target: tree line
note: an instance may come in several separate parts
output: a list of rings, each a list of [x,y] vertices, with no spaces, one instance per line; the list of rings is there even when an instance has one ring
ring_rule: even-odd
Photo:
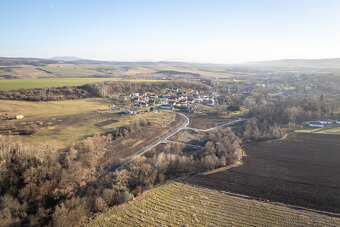
[[[111,81],[92,83],[81,86],[77,86],[46,88],[23,89],[8,91],[0,91],[0,99],[5,100],[15,100],[38,101],[53,101],[73,99],[79,99],[95,97],[111,97],[118,94],[129,94],[137,92],[160,92],[165,89],[187,89],[207,91],[210,87],[207,85],[196,81],[182,80],[171,80],[173,81],[155,82],[140,82],[118,81]]]

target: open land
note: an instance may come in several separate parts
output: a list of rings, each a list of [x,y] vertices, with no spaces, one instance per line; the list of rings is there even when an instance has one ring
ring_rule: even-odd
[[[147,191],[132,202],[115,207],[108,212],[100,216],[91,222],[89,226],[336,226],[340,225],[340,217],[334,217],[303,209],[298,209],[280,204],[274,204],[263,202],[232,194],[176,182],[171,182]]]
[[[296,132],[303,133],[309,133],[326,134],[336,134],[340,135],[340,127],[335,127],[327,128],[329,127],[317,128],[307,128],[307,127],[303,129],[296,130]]]
[[[15,131],[30,131],[34,130],[35,133],[19,137],[26,142],[33,143],[48,142],[62,147],[74,144],[79,142],[88,136],[98,133],[105,133],[111,131],[115,128],[127,125],[139,120],[143,119],[160,124],[172,122],[175,114],[163,112],[153,112],[136,115],[120,115],[117,111],[113,111],[109,108],[109,104],[112,104],[110,100],[104,99],[93,98],[89,99],[71,100],[62,101],[40,102],[14,101],[0,100],[0,112],[2,116],[0,120],[0,132],[8,134],[8,132],[15,133]],[[14,120],[7,120],[5,116],[14,116],[17,115],[24,115],[24,119]]]
[[[340,172],[340,137],[337,135],[329,135],[296,133],[288,136],[286,140],[280,140],[256,143],[244,147],[247,156],[243,158],[243,165],[219,173],[208,175],[199,175],[190,177],[184,180],[195,185],[242,194],[257,198],[322,210],[339,213],[340,211],[340,180],[339,176]]]
[[[40,78],[38,79],[26,79],[4,80],[0,80],[0,91],[7,91],[21,89],[42,88],[51,87],[74,86],[80,86],[89,83],[99,82],[106,81],[119,81],[142,82],[149,82],[162,81],[160,80],[156,80],[136,79],[124,80],[120,78]]]

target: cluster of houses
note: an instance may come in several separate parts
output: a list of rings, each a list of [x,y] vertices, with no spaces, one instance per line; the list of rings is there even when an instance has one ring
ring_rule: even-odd
[[[191,93],[184,91],[180,91],[177,89],[174,89],[163,92],[163,95],[159,95],[151,93],[145,93],[141,92],[124,95],[120,96],[125,99],[130,99],[134,107],[136,108],[140,107],[144,108],[148,107],[156,109],[171,110],[175,108],[185,112],[193,112],[193,106],[197,103],[201,103],[205,105],[211,106],[215,106],[215,97],[217,94],[217,92],[213,91],[208,92],[206,95],[200,96],[198,91],[194,91]],[[124,114],[137,114],[138,112],[134,110],[125,110]]]
[[[333,127],[340,126],[340,120],[322,120],[318,121],[313,121],[305,122],[304,124],[310,127],[320,128],[321,127]]]

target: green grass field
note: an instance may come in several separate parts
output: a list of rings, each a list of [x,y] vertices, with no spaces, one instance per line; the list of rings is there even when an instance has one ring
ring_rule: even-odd
[[[88,98],[90,99],[68,100],[60,101],[38,102],[21,101],[11,100],[0,100],[0,112],[16,115],[22,114],[26,117],[34,117],[38,118],[43,117],[58,116],[69,115],[73,115],[85,113],[90,111],[101,110],[109,110],[108,105],[112,104],[109,100],[105,99],[97,98]]]
[[[24,115],[24,119],[18,120],[0,120],[0,125],[19,125],[19,127],[29,127],[39,121],[44,122],[43,126],[39,126],[37,132],[31,135],[23,136],[19,136],[23,141],[29,143],[36,143],[47,142],[53,144],[58,147],[63,147],[81,142],[85,137],[98,133],[104,133],[110,131],[114,128],[127,125],[142,118],[154,122],[170,122],[175,114],[165,112],[153,113],[152,112],[138,115],[126,115],[122,116],[110,111],[108,105],[113,103],[106,99],[92,98],[91,99],[71,100],[60,101],[42,102],[15,101],[9,100],[0,100],[0,114],[6,113],[10,116],[20,115]],[[100,127],[94,125],[108,119],[116,120],[116,122]]]
[[[7,91],[21,89],[42,88],[47,87],[51,87],[74,86],[80,86],[89,83],[91,83],[103,81],[120,81],[143,82],[158,82],[163,80],[153,80],[137,79],[133,79],[127,80],[119,78],[40,78],[38,79],[26,79],[4,80],[0,80],[0,91]]]
[[[312,128],[306,127],[303,129],[295,130],[295,132],[306,133],[310,133],[327,134],[340,134],[340,127],[336,127],[328,128],[327,127],[321,128]]]
[[[45,70],[54,74],[58,76],[67,77],[86,77],[96,75],[100,75],[105,74],[96,70],[82,68],[71,65],[71,66],[65,65],[67,66],[58,67],[51,65],[49,66],[47,66],[39,67],[39,69]]]
[[[215,113],[217,111],[216,106],[210,106],[201,104],[197,104],[195,111],[195,112],[207,115],[213,113]],[[227,118],[239,116],[243,115],[248,113],[248,109],[241,107],[242,108],[238,111],[231,112],[229,111],[228,113],[224,113],[223,117]]]
[[[277,226],[340,226],[340,218],[336,218],[308,210],[300,209],[296,209],[280,204],[273,204],[237,196],[226,193],[204,188],[196,187],[186,184],[174,182],[163,185],[145,192],[145,193],[133,201],[114,208],[93,220],[88,226],[175,226]]]

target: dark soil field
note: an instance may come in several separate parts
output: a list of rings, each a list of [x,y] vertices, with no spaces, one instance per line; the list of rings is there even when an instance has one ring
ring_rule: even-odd
[[[305,134],[299,133],[290,135],[284,140],[261,142],[244,147],[247,156],[243,158],[243,165],[217,173],[208,175],[195,175],[184,180],[185,182],[201,186],[242,194],[261,199],[273,201],[325,211],[340,213],[340,135]]]

